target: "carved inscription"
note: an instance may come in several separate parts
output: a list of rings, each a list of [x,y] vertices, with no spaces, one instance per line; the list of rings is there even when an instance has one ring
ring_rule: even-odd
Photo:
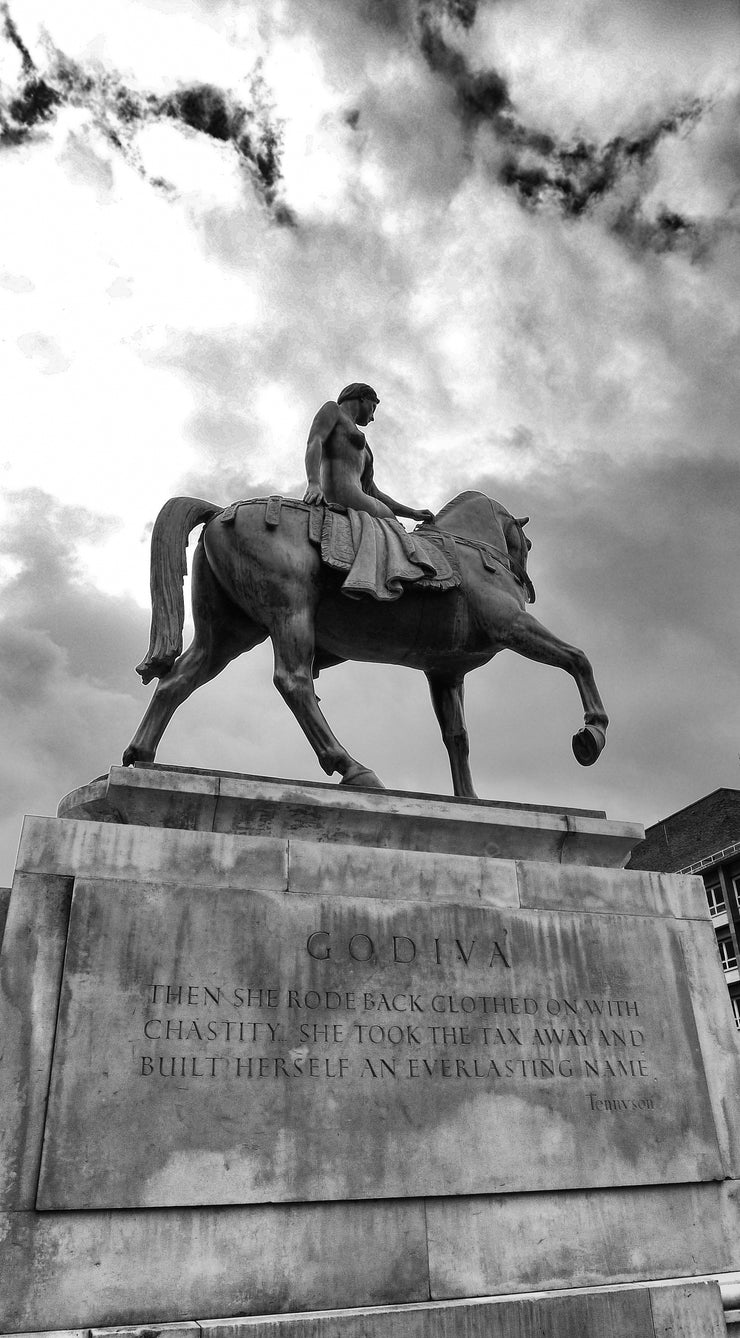
[[[392,903],[370,898],[125,885],[77,881],[73,896],[37,1203],[43,1209],[235,1204],[493,1193],[690,1182],[723,1174],[681,950],[673,923],[638,917],[499,909],[480,905]]]
[[[495,1085],[540,1080],[616,1079],[629,1083],[650,1078],[649,1041],[637,998],[572,998],[530,994],[441,992],[383,989],[310,989],[285,983],[239,984],[156,980],[147,985],[143,1002],[142,1047],[136,1058],[138,1076],[145,1079],[206,1080],[346,1080],[421,1082],[480,1080]],[[407,966],[419,960],[440,968],[451,962],[495,974],[496,988],[511,970],[510,948],[496,939],[393,936],[381,945],[362,929],[342,938],[323,928],[308,935],[304,951],[314,961]],[[657,1097],[604,1099],[589,1093],[590,1110],[653,1110]]]

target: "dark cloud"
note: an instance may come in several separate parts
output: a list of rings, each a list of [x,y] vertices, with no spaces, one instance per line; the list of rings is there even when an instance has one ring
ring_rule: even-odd
[[[654,218],[646,218],[641,212],[638,204],[634,202],[618,211],[612,222],[611,229],[615,235],[624,237],[627,242],[638,251],[649,250],[658,253],[681,251],[687,254],[694,260],[699,260],[706,254],[719,229],[717,225],[689,219],[666,208],[660,208]]]
[[[539,583],[568,596],[569,601],[610,622],[614,633],[624,634],[625,652],[629,649],[631,627],[642,642],[660,641],[668,628],[677,634],[689,627],[704,638],[708,652],[735,659],[740,651],[740,620],[722,615],[732,602],[736,579],[736,514],[740,485],[740,462],[696,458],[643,460],[624,463],[586,453],[558,466],[558,478],[541,456],[540,467],[531,468],[526,485],[519,485],[510,503],[532,513],[531,535],[534,545],[531,561],[543,572]],[[482,479],[481,486],[491,492],[491,480]]]
[[[35,66],[28,49],[21,36],[4,0],[0,5],[0,14],[2,18],[4,35],[19,54],[24,75],[31,77],[36,73]]]
[[[702,220],[693,220],[667,208],[659,207],[652,218],[643,211],[644,196],[654,183],[649,169],[660,144],[668,137],[688,132],[701,118],[707,108],[698,100],[694,100],[657,121],[638,136],[617,136],[601,146],[581,139],[571,145],[558,144],[552,137],[528,130],[511,115],[501,115],[496,122],[496,133],[507,148],[499,172],[499,182],[511,190],[528,210],[554,206],[567,218],[575,219],[593,212],[602,204],[616,199],[616,205],[607,221],[611,231],[639,249],[651,249],[659,252],[682,249],[697,258],[703,253],[716,230]],[[627,182],[627,199],[622,202]]]
[[[482,120],[493,118],[510,105],[507,83],[497,70],[474,71],[461,51],[448,40],[438,21],[440,6],[428,4],[421,0],[419,7],[419,39],[421,52],[430,68],[445,79],[453,89],[461,115],[467,125],[474,126]],[[475,6],[449,3],[443,9],[460,11],[454,15],[465,28],[472,26],[475,16]]]
[[[357,7],[359,17],[365,24],[379,28],[384,33],[394,29],[403,31],[408,25],[408,5],[407,0],[360,0]]]
[[[471,28],[474,24],[478,8],[478,0],[443,0],[444,9],[451,19],[459,24],[465,29]]]
[[[281,130],[271,108],[264,80],[258,70],[251,78],[251,105],[244,106],[213,85],[204,84],[178,90],[157,103],[154,114],[165,115],[215,139],[232,143],[240,158],[256,176],[266,199],[274,206],[280,179]],[[288,221],[284,209],[280,221]]]
[[[21,77],[18,90],[9,98],[5,105],[0,98],[0,145],[14,145],[22,142],[36,125],[49,120],[54,114],[61,100],[59,93],[40,76],[28,50],[5,3],[0,3],[0,17],[2,21],[2,34],[20,57]]]
[[[63,651],[51,641],[47,633],[33,628],[26,628],[7,616],[2,621],[2,641],[0,645],[0,692],[3,702],[12,709],[37,705],[44,699],[51,684],[64,666],[65,659]]]
[[[493,134],[495,146],[493,170],[498,181],[527,211],[555,210],[569,221],[592,215],[603,205],[603,221],[611,232],[638,251],[683,251],[696,260],[703,255],[720,230],[719,221],[693,218],[665,205],[646,214],[643,201],[654,185],[653,161],[660,146],[667,139],[689,133],[709,110],[711,103],[695,97],[643,126],[638,133],[617,135],[602,144],[581,137],[567,143],[520,118],[504,75],[496,69],[474,69],[467,54],[457,46],[443,18],[453,18],[464,30],[474,27],[477,6],[419,0],[419,47],[430,69],[446,81],[454,93],[458,113],[469,135],[484,124]]]
[[[29,489],[9,496],[9,511],[0,534],[0,554],[10,561],[11,575],[0,588],[0,726],[3,742],[0,765],[0,882],[9,880],[23,812],[53,815],[61,795],[107,770],[117,760],[147,700],[138,692],[134,666],[146,641],[148,615],[128,598],[104,595],[82,576],[79,547],[94,544],[110,533],[111,520],[78,507],[61,505],[39,489]]]
[[[641,15],[649,18],[654,24],[656,28],[670,34],[678,28],[684,28],[690,33],[696,32],[697,28],[714,28],[718,33],[725,35],[737,26],[738,16],[737,0],[640,0],[639,8]],[[627,10],[634,0],[627,0]]]
[[[537,155],[541,163],[527,169],[513,156],[506,157],[501,172],[503,183],[517,190],[528,205],[542,203],[545,197],[557,200],[565,214],[576,217],[617,187],[626,170],[648,164],[662,138],[698,120],[702,111],[701,104],[695,101],[688,106],[663,118],[636,137],[617,136],[602,147],[582,140],[570,145],[559,145],[549,136],[528,130],[512,117],[500,117],[497,122],[498,135],[509,145],[521,152]]]
[[[198,467],[186,471],[173,485],[182,494],[203,497],[223,505],[235,500],[287,491],[284,484],[259,469],[252,458],[254,441],[260,436],[260,425],[248,414],[232,412],[222,400],[219,409],[203,409],[192,416],[187,426],[190,437],[197,446]],[[296,457],[303,455],[297,448]]]
[[[11,560],[15,573],[0,590],[0,606],[5,638],[9,637],[19,653],[22,644],[26,645],[20,657],[26,666],[14,682],[22,697],[24,682],[36,696],[44,683],[52,681],[61,664],[74,676],[81,676],[111,689],[125,690],[135,685],[129,676],[135,635],[142,617],[133,601],[105,595],[83,578],[79,555],[80,545],[91,546],[104,540],[117,526],[109,517],[92,514],[84,508],[60,504],[40,489],[28,489],[8,495],[11,511],[0,535],[0,554]]]
[[[110,143],[141,171],[135,145],[135,133],[142,125],[167,119],[223,143],[230,143],[254,186],[269,207],[276,222],[292,225],[294,218],[279,197],[281,178],[282,129],[258,63],[249,80],[249,102],[241,101],[227,91],[207,83],[183,86],[161,97],[129,87],[113,73],[89,69],[52,47],[48,68],[42,77],[21,37],[6,5],[0,8],[4,21],[4,35],[21,56],[21,75],[18,89],[8,98],[0,101],[0,145],[14,146],[27,139],[65,106],[86,107]],[[150,177],[151,184],[167,189],[172,189],[164,178]]]

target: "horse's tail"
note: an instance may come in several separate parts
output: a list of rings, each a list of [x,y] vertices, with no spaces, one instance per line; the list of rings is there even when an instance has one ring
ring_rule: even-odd
[[[145,684],[155,677],[162,677],[169,673],[182,650],[182,636],[184,621],[183,581],[187,570],[186,551],[189,533],[196,525],[209,521],[224,509],[202,499],[175,496],[166,502],[157,516],[152,533],[151,548],[150,582],[152,613],[149,647],[146,655],[136,669]]]

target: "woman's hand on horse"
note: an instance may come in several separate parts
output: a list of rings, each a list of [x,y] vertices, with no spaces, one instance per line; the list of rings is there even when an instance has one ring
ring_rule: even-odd
[[[426,523],[433,524],[435,519],[435,513],[428,509],[420,509],[412,512],[411,517],[421,523]]]
[[[325,502],[325,498],[322,490],[319,485],[309,485],[304,495],[303,501],[306,503],[319,505]]]

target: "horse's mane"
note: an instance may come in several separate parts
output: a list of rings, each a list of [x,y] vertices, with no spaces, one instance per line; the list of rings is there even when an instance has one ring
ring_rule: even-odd
[[[526,569],[527,550],[530,545],[523,532],[523,522],[519,520],[501,503],[479,491],[469,490],[454,497],[435,515],[434,528],[471,543],[499,550],[503,556],[508,556],[512,571],[525,588],[529,602],[535,602],[535,591]]]
[[[497,523],[503,528],[502,523],[503,518],[510,517],[511,513],[501,504],[480,491],[468,490],[454,497],[438,512],[435,518],[436,527],[448,533],[457,534],[468,539],[484,542],[491,542],[491,527]]]

